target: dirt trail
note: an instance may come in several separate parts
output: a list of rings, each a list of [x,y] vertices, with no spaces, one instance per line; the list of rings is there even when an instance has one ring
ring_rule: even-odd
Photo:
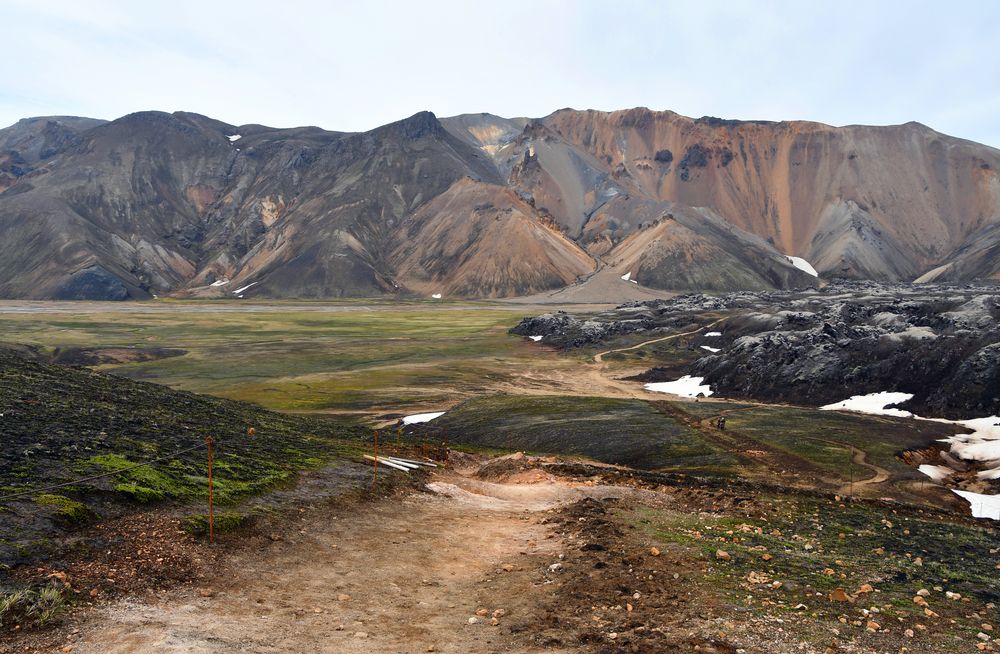
[[[578,487],[562,482],[522,485],[489,484],[446,472],[428,486],[432,491],[355,507],[354,513],[303,522],[301,532],[260,551],[234,556],[231,568],[220,572],[209,597],[202,597],[197,589],[186,588],[147,603],[134,601],[115,604],[94,616],[82,629],[83,639],[73,652],[119,654],[155,651],[167,653],[278,652],[378,653],[389,652],[533,652],[507,630],[489,625],[490,615],[468,624],[478,609],[505,609],[504,626],[528,619],[533,601],[546,591],[534,572],[557,559],[561,544],[540,520],[548,509],[589,495],[608,496],[621,491],[604,487]]]
[[[604,356],[613,353],[639,349],[648,345],[692,335],[710,328],[726,319],[722,318],[694,330],[655,338],[627,347],[605,351],[594,355],[592,364],[569,370],[554,368],[534,368],[519,371],[516,379],[498,381],[488,385],[491,392],[518,395],[591,396],[649,400],[664,399],[664,394],[647,391],[641,383],[619,379],[613,376],[608,363],[604,361]],[[632,370],[616,370],[615,374],[622,376],[637,374],[646,370],[649,366],[639,366]]]
[[[852,457],[852,463],[872,471],[872,477],[842,483],[838,492],[845,495],[850,495],[865,487],[884,483],[890,479],[892,474],[889,470],[876,464],[868,462],[866,452],[850,444],[816,437],[801,436],[802,438],[850,450]],[[705,435],[715,439],[726,438],[734,432],[719,431],[716,425],[719,417],[742,411],[744,406],[720,411],[715,415],[690,423]],[[754,440],[754,447],[778,459],[798,460],[800,467],[810,468],[813,464],[805,459],[780,450],[760,441]],[[740,404],[755,406],[780,406],[756,401],[739,400]],[[769,464],[773,463],[764,459],[762,463]]]
[[[865,479],[856,479],[851,483],[844,484],[841,489],[841,494],[850,494],[855,491],[866,486],[885,483],[891,476],[891,472],[884,468],[866,460],[867,454],[865,451],[845,443],[815,438],[809,439],[841,447],[847,447],[851,452],[853,465],[859,465],[872,471],[872,477]]]
[[[674,334],[645,341],[632,346],[610,350],[599,353],[594,356],[594,363],[603,363],[603,357],[609,354],[633,350],[637,349],[660,342],[695,334],[723,322],[727,318],[721,318],[711,323],[694,330],[678,334]]]

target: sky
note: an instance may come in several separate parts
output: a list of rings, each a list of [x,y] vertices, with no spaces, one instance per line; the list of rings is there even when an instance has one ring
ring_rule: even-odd
[[[707,115],[737,119],[814,120],[831,124],[896,124],[915,120],[949,134],[1000,147],[1000,3],[994,0],[934,2],[783,0],[738,1],[546,0],[274,1],[230,1],[0,0],[0,24],[4,25],[6,63],[0,89],[0,126],[37,115],[78,115],[111,119],[139,110],[194,111],[234,124],[257,123],[280,127],[310,125],[341,131],[363,131],[428,109],[440,116],[477,112],[538,118],[563,107],[609,110],[642,106],[697,117]]]

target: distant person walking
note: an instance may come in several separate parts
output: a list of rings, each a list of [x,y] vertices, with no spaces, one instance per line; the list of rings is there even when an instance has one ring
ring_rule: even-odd
[[[726,428],[726,420],[725,416],[721,416],[718,418],[717,425],[718,429],[724,431]]]

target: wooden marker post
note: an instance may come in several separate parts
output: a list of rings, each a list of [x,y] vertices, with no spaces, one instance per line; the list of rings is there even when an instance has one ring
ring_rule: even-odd
[[[374,433],[374,450],[373,471],[373,475],[372,488],[374,489],[375,485],[377,481],[378,471],[378,446],[379,432],[376,430]]]
[[[853,452],[850,450],[848,450],[849,458],[850,481],[849,484],[849,497],[853,500],[853,488],[854,478],[853,469],[854,465],[853,458]]]
[[[210,436],[206,438],[207,450],[208,482],[208,520],[209,542],[214,544],[214,525],[213,502],[213,452],[214,440]]]

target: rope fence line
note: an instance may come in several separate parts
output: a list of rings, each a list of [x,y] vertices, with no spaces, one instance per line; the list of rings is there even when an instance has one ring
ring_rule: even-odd
[[[88,482],[118,475],[140,468],[145,467],[176,458],[182,455],[196,450],[208,448],[208,442],[202,442],[197,445],[146,461],[137,463],[115,470],[89,476],[74,480],[42,487],[36,487],[11,494],[0,496],[0,503],[24,497],[32,496],[49,491],[75,486]],[[249,446],[248,442],[234,441],[226,444],[228,450],[233,447],[237,448]],[[232,452],[227,452],[227,456],[235,456],[243,458]],[[213,445],[219,445],[218,441],[213,441]]]
[[[201,444],[172,453],[149,461],[138,463],[112,471],[107,472],[71,481],[39,488],[35,488],[4,496],[0,496],[0,502],[4,502],[9,500],[32,495],[36,495],[43,492],[77,485],[86,482],[117,475],[139,468],[152,465],[157,463],[175,458],[180,455],[207,447],[206,442]]]
[[[210,438],[205,441],[194,446],[176,451],[147,461],[137,463],[117,469],[61,483],[27,489],[16,493],[0,496],[0,503],[4,503],[24,497],[35,496],[50,491],[76,486],[88,482],[123,474],[139,468],[151,466],[155,464],[174,459],[182,455],[201,449],[207,449],[209,453],[209,477],[211,481],[211,454],[213,447],[219,443]],[[448,458],[448,443],[446,430],[430,428],[431,434],[413,434],[420,443],[423,454],[427,458],[427,436],[444,435],[443,447],[446,466]],[[374,464],[373,487],[377,478],[378,458],[378,431],[374,433],[374,449],[376,457]],[[404,430],[400,427],[397,431],[396,448],[400,448],[400,440]],[[238,448],[248,445],[244,442],[237,441],[226,444]],[[252,428],[247,433],[251,436],[255,434],[256,430]],[[230,452],[229,455],[234,455],[238,458],[243,458]]]

